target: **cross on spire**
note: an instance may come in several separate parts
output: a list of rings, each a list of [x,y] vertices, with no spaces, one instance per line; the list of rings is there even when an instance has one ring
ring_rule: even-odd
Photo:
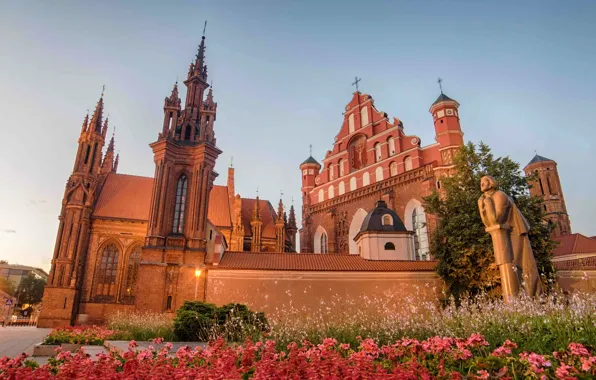
[[[283,194],[284,196],[283,190],[280,190],[280,199],[283,198]]]
[[[312,144],[310,144],[309,147],[310,153],[311,158],[312,156]]]
[[[230,168],[233,168],[233,156],[231,156]]]
[[[356,87],[357,92],[359,92],[359,83],[361,80],[361,78],[358,78],[356,75],[355,80],[352,84],[352,85]]]
[[[443,80],[439,77],[437,80],[438,86],[439,84],[441,94],[443,94],[442,83]]]
[[[102,87],[101,97],[103,98],[105,90],[105,83]]]
[[[205,20],[203,32],[203,36],[205,36],[205,33],[207,24],[207,20]]]

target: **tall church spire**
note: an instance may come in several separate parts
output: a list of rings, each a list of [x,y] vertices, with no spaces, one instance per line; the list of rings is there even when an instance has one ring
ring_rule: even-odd
[[[104,108],[103,99],[105,87],[104,87],[99,100],[97,104],[89,125],[88,131],[93,131],[98,133],[102,133],[103,115],[103,106]]]
[[[106,174],[115,171],[113,166],[118,165],[114,161],[115,131],[114,130],[106,151],[102,164],[101,169],[101,173]]]

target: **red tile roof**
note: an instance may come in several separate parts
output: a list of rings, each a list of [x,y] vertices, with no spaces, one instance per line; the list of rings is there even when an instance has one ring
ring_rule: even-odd
[[[114,173],[110,173],[107,178],[94,209],[93,216],[99,218],[108,218],[147,221],[148,219],[154,178]],[[208,219],[217,227],[231,227],[231,222],[227,191],[227,187],[215,185],[211,191],[208,214]]]
[[[383,272],[406,271],[434,271],[436,261],[379,261],[367,260],[358,255],[342,254],[284,253],[263,253],[241,252],[225,252],[217,268],[226,269],[251,270],[276,270],[299,271],[368,271]]]
[[[573,254],[592,253],[596,253],[596,239],[592,239],[578,233],[557,237],[553,239],[561,244],[554,250],[553,255],[558,256]]]
[[[554,262],[554,265],[557,270],[596,270],[596,256],[591,256],[589,257],[569,260]]]
[[[148,220],[153,184],[153,178],[122,174],[110,173],[107,178],[94,209],[93,216],[100,218],[106,218],[127,219],[144,221]]]
[[[262,231],[262,237],[267,238],[276,238],[275,229],[275,222],[276,214],[271,204],[268,200],[259,199],[259,204],[261,216],[263,222]],[[252,231],[250,223],[252,219],[255,207],[256,199],[246,198],[242,198],[242,206],[241,211],[244,228],[245,236],[252,236]]]
[[[210,194],[208,214],[208,219],[217,227],[231,227],[232,225],[229,205],[228,190],[226,186],[220,186],[214,185]]]

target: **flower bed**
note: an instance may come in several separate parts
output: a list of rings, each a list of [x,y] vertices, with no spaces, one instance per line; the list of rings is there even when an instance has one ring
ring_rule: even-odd
[[[180,348],[174,355],[169,355],[170,344],[159,350],[134,351],[135,343],[131,342],[129,352],[103,354],[95,361],[88,357],[82,350],[73,355],[69,352],[61,352],[46,365],[39,367],[34,363],[26,360],[25,353],[14,359],[0,358],[0,378],[140,378],[214,378],[237,379],[316,379],[320,378],[373,379],[456,379],[471,378],[480,379],[499,378],[503,379],[526,378],[555,379],[590,378],[596,375],[596,358],[590,350],[582,345],[573,343],[564,350],[545,355],[528,352],[513,354],[516,344],[509,341],[491,351],[488,343],[481,335],[473,335],[466,339],[432,337],[426,340],[402,339],[391,344],[379,347],[370,339],[361,340],[355,351],[347,344],[338,344],[336,340],[328,338],[316,346],[308,342],[290,343],[285,351],[278,351],[274,341],[256,342],[246,341],[242,346],[226,344],[222,338],[213,342],[205,349]]]
[[[44,340],[43,344],[46,345],[74,344],[79,345],[103,345],[104,341],[110,338],[114,335],[114,331],[100,327],[94,326],[85,328],[77,327],[62,327],[54,329]]]

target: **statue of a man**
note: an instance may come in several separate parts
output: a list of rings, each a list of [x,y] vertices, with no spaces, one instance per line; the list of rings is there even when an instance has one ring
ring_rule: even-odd
[[[481,180],[481,189],[483,194],[478,201],[478,205],[482,221],[492,238],[495,258],[495,262],[499,268],[501,276],[503,295],[506,301],[517,295],[522,284],[528,295],[533,296],[540,294],[542,290],[540,279],[528,235],[530,227],[527,221],[510,197],[502,191],[498,190],[498,186],[494,178],[490,176],[484,176]]]

